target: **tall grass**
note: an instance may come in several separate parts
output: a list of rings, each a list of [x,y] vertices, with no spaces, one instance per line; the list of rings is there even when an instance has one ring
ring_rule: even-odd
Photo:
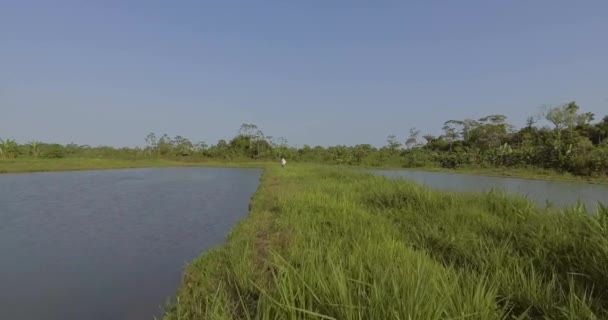
[[[404,181],[351,172],[334,168],[305,166],[300,168],[267,169],[251,205],[251,214],[232,231],[226,244],[206,254],[187,267],[174,303],[167,308],[165,319],[518,319],[608,319],[608,209],[600,206],[596,215],[589,215],[581,206],[563,210],[537,208],[526,200],[497,193],[461,194],[438,192]]]

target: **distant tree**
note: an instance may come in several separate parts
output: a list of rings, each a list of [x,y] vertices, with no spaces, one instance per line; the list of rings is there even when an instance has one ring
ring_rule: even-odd
[[[162,156],[169,155],[172,153],[173,147],[173,143],[172,139],[167,135],[169,134],[163,134],[159,140],[158,139],[156,150],[157,148],[157,153]]]
[[[277,144],[279,147],[286,148],[288,145],[288,141],[287,139],[283,137],[279,137],[277,140]]]
[[[157,153],[158,143],[156,136],[154,133],[150,133],[146,136],[145,140],[146,144],[146,150],[150,155],[155,154]]]
[[[418,129],[417,131],[415,127],[411,127],[409,131],[409,136],[405,143],[406,147],[409,149],[410,149],[418,145],[418,136],[420,132]]]
[[[574,129],[577,124],[586,123],[593,119],[593,113],[578,114],[579,107],[574,101],[566,104],[561,105],[553,107],[550,107],[546,110],[545,117],[546,120],[553,124],[555,130],[561,137],[561,133],[566,129],[569,129],[570,136],[573,136]]]
[[[533,127],[537,121],[533,116],[531,116],[526,119],[526,127],[529,128]]]
[[[426,144],[428,144],[437,139],[437,137],[431,134],[426,134],[422,136],[423,138],[424,140],[425,138]]]
[[[252,138],[256,136],[260,130],[259,129],[256,124],[249,124],[243,123],[239,129],[238,134],[238,135],[247,137]]]
[[[448,127],[452,128],[454,132],[459,134],[453,139],[456,140],[460,137],[465,141],[469,138],[469,134],[471,130],[475,129],[480,123],[476,121],[471,119],[467,119],[463,120],[449,120],[444,123],[444,127],[448,126]]]
[[[392,134],[387,137],[387,145],[388,149],[392,155],[393,154],[397,152],[397,151],[401,146],[401,144],[399,143],[397,138],[396,135]]]
[[[229,153],[230,147],[228,143],[223,139],[222,139],[218,141],[216,145],[210,148],[210,153],[214,156],[220,158],[228,158],[232,156]]]
[[[174,154],[180,156],[187,156],[192,154],[194,150],[194,145],[187,139],[179,135],[172,140],[173,144],[173,146]]]
[[[353,151],[352,154],[356,163],[358,164],[362,164],[366,158],[370,156],[375,150],[371,145],[367,144],[358,144],[353,147]]]
[[[254,158],[259,158],[261,153],[265,151],[269,151],[271,149],[270,144],[265,139],[264,133],[259,129],[257,125],[253,124],[249,124],[243,123],[238,132],[238,136],[236,137],[241,137],[241,139],[249,144],[248,151],[249,157]]]
[[[225,140],[221,139],[221,141],[220,139],[216,145],[216,147],[222,149],[226,149],[228,146],[227,142]]]
[[[277,151],[274,152],[276,158],[277,157],[285,157],[288,152],[289,148],[287,139],[283,137],[278,137],[274,143],[275,144],[271,144],[272,148]]]
[[[197,152],[203,152],[209,148],[207,147],[209,147],[207,143],[203,141],[194,144],[194,151]]]
[[[511,128],[506,122],[507,117],[503,115],[491,115],[479,119],[476,123],[476,126],[470,130],[469,135],[468,142],[470,146],[483,150],[487,150],[492,148],[496,148],[502,145],[504,139],[505,141]]]
[[[451,126],[449,122],[446,122],[446,123],[442,129],[444,133],[442,137],[449,145],[449,151],[452,152],[452,148],[453,144],[458,138],[459,136],[456,130],[457,129],[452,126]]]
[[[607,138],[608,136],[608,116],[606,116],[602,119],[603,120],[595,125],[597,129],[597,136],[596,141],[597,139],[597,145],[598,145],[602,144],[603,140]]]

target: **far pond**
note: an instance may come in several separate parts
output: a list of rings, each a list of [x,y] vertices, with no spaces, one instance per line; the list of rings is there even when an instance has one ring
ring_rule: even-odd
[[[467,192],[499,190],[524,196],[542,206],[549,204],[556,206],[574,206],[580,200],[590,211],[594,211],[598,203],[608,204],[608,186],[583,183],[578,183],[522,179],[447,173],[404,170],[373,170],[374,173],[393,178],[404,178],[416,182],[434,189],[452,191]]]

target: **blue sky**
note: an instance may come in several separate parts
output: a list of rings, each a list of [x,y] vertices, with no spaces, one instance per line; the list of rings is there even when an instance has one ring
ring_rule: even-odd
[[[23,142],[33,139],[54,142],[122,146],[142,145],[148,132],[167,133],[210,143],[234,136],[241,123],[255,123],[268,135],[286,137],[291,145],[324,145],[369,143],[382,146],[388,134],[397,134],[403,141],[410,127],[437,134],[445,120],[472,118],[498,113],[507,115],[512,123],[520,125],[542,105],[576,100],[583,110],[596,113],[598,119],[608,111],[608,1],[282,1],[0,1],[0,138],[13,138]]]

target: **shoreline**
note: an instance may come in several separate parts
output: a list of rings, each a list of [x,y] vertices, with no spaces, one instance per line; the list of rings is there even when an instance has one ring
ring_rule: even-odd
[[[432,172],[441,173],[469,175],[480,176],[495,177],[510,178],[526,180],[536,180],[561,182],[580,183],[600,185],[608,185],[608,177],[592,177],[568,175],[555,172],[540,172],[529,169],[517,170],[519,169],[485,168],[471,168],[451,169],[432,167],[408,168],[389,166],[372,167],[364,166],[363,169],[374,170],[403,171]]]
[[[238,168],[263,168],[274,163],[266,160],[262,161],[251,160],[235,161],[221,161],[215,160],[205,161],[184,161],[160,159],[144,159],[132,160],[85,158],[64,158],[62,159],[22,159],[0,160],[0,174],[8,174],[46,172],[75,171],[146,168],[175,167],[215,167]],[[576,176],[537,169],[475,168],[467,168],[449,169],[433,167],[406,168],[395,166],[336,166],[335,167],[358,169],[379,170],[434,172],[482,176],[510,178],[529,180],[554,181],[563,182],[608,185],[608,177],[594,177]],[[292,162],[291,165],[310,165],[313,163],[301,162]],[[330,167],[334,165],[325,165]]]
[[[231,162],[209,161],[190,162],[159,159],[129,160],[109,159],[70,158],[64,159],[40,160],[27,160],[23,161],[5,160],[0,160],[0,174],[17,174],[47,172],[93,171],[104,170],[134,169],[151,168],[206,167],[245,168],[263,168],[268,162],[245,161],[241,162]]]

